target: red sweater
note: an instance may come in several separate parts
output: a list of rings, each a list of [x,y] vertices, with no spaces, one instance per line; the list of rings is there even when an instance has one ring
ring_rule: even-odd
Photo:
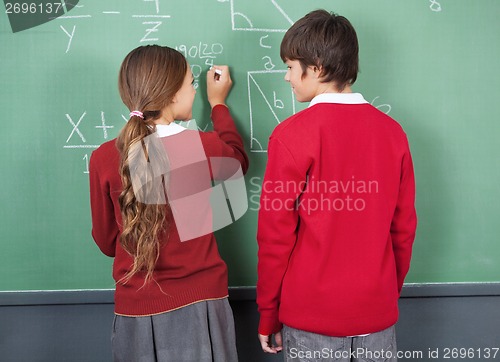
[[[330,336],[350,336],[378,332],[396,323],[398,316],[398,298],[409,267],[417,220],[414,206],[415,188],[412,160],[406,136],[398,123],[366,102],[360,94],[325,94],[313,99],[310,107],[294,115],[277,126],[269,139],[268,162],[263,183],[257,236],[259,247],[257,298],[260,315],[259,334],[268,335],[279,331],[282,323],[297,329]]]
[[[117,283],[115,294],[115,314],[131,316],[151,315],[173,310],[203,300],[223,298],[228,295],[226,265],[219,255],[215,237],[212,233],[190,240],[181,242],[173,219],[166,244],[162,247],[153,277],[154,281],[144,286],[144,274],[135,274],[127,284]],[[122,222],[118,199],[122,186],[119,174],[119,164],[120,158],[114,139],[102,145],[93,152],[90,162],[90,192],[92,219],[92,235],[97,245],[106,256],[114,257],[113,276],[116,282],[124,277],[133,264],[133,259],[121,246],[119,242]],[[245,173],[248,167],[248,159],[243,147],[243,143],[227,107],[219,105],[213,108],[211,117],[214,125],[214,132],[200,132],[201,141],[207,157],[228,157],[237,159]],[[177,138],[177,142],[192,131],[187,130],[165,138]]]

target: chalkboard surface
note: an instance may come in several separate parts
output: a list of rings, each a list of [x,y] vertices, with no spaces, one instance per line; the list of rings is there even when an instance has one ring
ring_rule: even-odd
[[[500,123],[496,107],[498,100],[500,43],[499,0],[439,0],[355,0],[345,1],[323,0],[208,0],[200,1],[132,0],[126,1],[109,0],[105,1],[80,1],[45,23],[14,33],[7,12],[0,13],[0,116],[3,124],[0,133],[1,197],[0,224],[0,290],[112,289],[111,260],[100,254],[91,237],[88,179],[88,163],[91,152],[100,144],[115,137],[126,121],[128,112],[121,102],[117,89],[117,74],[121,61],[130,50],[140,45],[157,43],[177,48],[187,56],[199,90],[193,115],[201,130],[211,129],[204,76],[210,64],[229,64],[235,84],[228,101],[251,157],[251,168],[246,177],[249,209],[240,220],[217,233],[221,254],[228,263],[231,286],[254,286],[256,279],[256,226],[258,198],[267,156],[266,151],[269,134],[279,122],[306,106],[294,100],[289,86],[283,79],[286,68],[279,57],[279,45],[286,28],[312,9],[324,8],[340,13],[350,19],[357,30],[360,42],[360,74],[354,88],[375,106],[400,122],[408,134],[415,163],[419,225],[408,283],[500,281],[500,193],[499,189]]]

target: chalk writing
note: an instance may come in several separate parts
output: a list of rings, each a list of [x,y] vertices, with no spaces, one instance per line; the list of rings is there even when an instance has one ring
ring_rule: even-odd
[[[74,33],[76,29],[76,27],[74,24],[71,34],[61,25],[60,27],[68,36],[70,38],[65,52],[68,53],[69,50],[71,46],[71,43],[73,39]]]
[[[219,55],[223,53],[224,48],[222,44],[218,43],[207,44],[200,41],[198,44],[190,46],[182,45],[176,46],[176,50],[182,53],[189,61],[189,58],[198,59],[214,59]]]
[[[195,45],[189,45],[182,44],[175,47],[175,49],[182,53],[186,58],[190,64],[192,73],[195,80],[194,86],[196,90],[199,85],[199,79],[204,70],[201,65],[196,63],[200,61],[204,61],[204,66],[210,67],[214,65],[214,61],[218,56],[222,54],[224,50],[224,46],[220,43],[213,43],[211,44],[200,41]]]
[[[76,26],[74,24],[70,35],[67,29],[60,25],[61,30],[69,37],[69,40],[66,48],[65,53],[68,53],[71,47],[72,41],[75,34]],[[86,14],[88,15],[67,15],[58,17],[57,19],[65,20],[66,19],[72,19],[70,20],[85,18],[90,18],[93,16]],[[82,8],[85,6],[83,5],[75,5],[75,8]],[[63,6],[66,7],[65,3],[63,1]]]
[[[159,5],[159,0],[144,0],[144,2],[155,2],[156,8],[156,13],[158,14],[160,12]]]
[[[146,29],[146,33],[140,41],[141,43],[144,42],[155,42],[159,40],[159,38],[150,38],[149,36],[150,34],[158,32],[158,27],[163,24],[162,23],[161,21],[154,21],[150,22],[144,22],[141,24],[146,25],[155,25],[151,28]]]
[[[248,99],[250,118],[250,152],[267,152],[267,141],[274,128],[283,120],[287,118],[296,112],[296,102],[293,92],[287,83],[283,80],[286,70],[266,70],[262,71],[251,71],[247,73],[248,91]],[[274,89],[270,89],[263,86],[272,84]]]
[[[160,15],[159,0],[142,0],[145,2],[155,2],[156,8],[156,13],[152,15],[133,15],[132,18],[144,18],[153,19],[156,21],[145,21],[141,24],[151,26],[146,29],[146,34],[142,37],[140,41],[141,43],[146,42],[158,42],[160,38],[156,37],[150,37],[150,35],[154,33],[158,33],[159,29],[163,22],[157,19],[170,18],[170,15]]]
[[[83,173],[85,174],[89,174],[89,155],[87,154],[85,154],[83,158],[83,159],[85,163],[85,169]]]
[[[160,42],[159,32],[164,20],[171,18],[171,16],[160,12],[160,0],[140,0],[144,3],[153,2],[155,6],[155,9],[153,13],[139,14],[135,14],[131,15],[132,18],[140,20],[145,27],[144,32],[141,37],[138,37],[138,43],[156,42]],[[75,5],[76,9],[72,11],[71,15],[64,15],[57,18],[58,20],[74,22],[81,21],[85,19],[92,19],[94,16],[87,14],[78,14],[86,6],[82,5]],[[76,24],[71,24],[73,28],[69,28],[65,25],[60,25],[60,29],[66,34],[69,39],[66,46],[65,53],[70,52],[75,36],[75,32],[78,32]],[[108,9],[100,12],[104,16],[120,16],[122,13],[116,10]]]
[[[269,37],[269,35],[264,35],[266,36],[262,36],[260,39],[260,45],[262,48],[266,48],[270,49],[273,48],[269,45],[265,45],[263,44],[263,40]]]
[[[308,105],[298,105],[292,90],[284,80],[285,70],[276,70],[276,64],[280,63],[277,53],[273,49],[281,32],[285,31],[293,22],[285,10],[275,0],[255,0],[262,3],[258,9],[260,13],[267,6],[266,11],[276,13],[277,26],[262,23],[257,11],[241,0],[217,0],[222,3],[230,3],[233,30],[248,31],[263,31],[255,39],[255,47],[263,52],[251,53],[260,66],[260,70],[247,71],[247,85],[250,129],[249,138],[250,152],[267,152],[267,143],[270,134],[281,121],[296,113],[298,107],[302,108]],[[109,121],[104,110],[90,116],[85,111],[78,114],[65,113],[65,117],[69,126],[67,139],[63,145],[64,149],[80,150],[84,168],[83,173],[88,173],[88,165],[90,157],[88,150],[97,148],[101,143],[115,137],[116,133],[130,118],[126,115],[120,114],[110,117],[115,123]],[[178,44],[175,48],[185,56],[189,63],[195,80],[194,87],[198,88],[200,80],[206,69],[214,64],[218,58],[224,55],[225,47],[221,42],[203,40]],[[112,8],[105,8],[97,14],[103,17],[129,16],[140,21],[145,27],[144,32],[137,37],[137,43],[160,41],[160,30],[164,20],[171,16],[161,13],[160,0],[134,0],[149,6],[151,11],[140,14],[126,15]],[[68,53],[77,41],[78,31],[76,22],[70,25],[63,23],[60,28],[67,38],[65,52]],[[392,110],[389,104],[380,104],[378,95],[370,103],[386,114]],[[63,19],[75,20],[92,18],[92,16],[76,13],[70,17],[63,17]],[[200,126],[196,125],[197,130],[206,131],[212,124],[208,122]],[[244,26],[235,26],[235,19],[244,19]],[[78,11],[85,10],[82,4]]]
[[[100,112],[100,124],[94,126],[85,119],[89,118],[86,110],[79,116],[78,121],[74,122],[75,117],[66,112],[65,116],[67,120],[72,128],[63,147],[63,149],[73,150],[73,152],[77,152],[79,150],[84,152],[83,156],[81,155],[84,167],[83,170],[83,174],[89,174],[89,166],[90,154],[88,150],[97,149],[103,141],[107,141],[111,138],[109,132],[116,127],[113,125],[108,125],[106,119],[104,110]],[[92,128],[98,129],[102,130],[102,137],[96,137],[96,132],[92,132]],[[89,144],[87,135],[89,135],[92,143]],[[128,121],[128,120],[122,115],[123,120]]]
[[[66,15],[58,17],[57,19],[70,19],[87,18],[91,18],[92,16],[88,14],[84,14],[86,15]],[[85,6],[83,5],[75,5],[75,8],[82,8]],[[64,7],[67,7],[65,6],[67,5],[63,4]]]
[[[85,143],[86,141],[85,137],[83,135],[79,129],[79,126],[86,114],[86,112],[84,112],[81,116],[76,124],[74,122],[69,114],[66,114],[66,117],[71,125],[73,126],[73,128],[71,132],[66,141],[67,144],[72,137],[75,132],[75,130],[81,139],[81,141]]]
[[[372,104],[373,106],[386,114],[389,114],[392,109],[391,105],[389,104],[382,104],[377,106],[376,107],[375,102],[380,96],[376,96],[371,102],[371,106]]]
[[[279,32],[285,32],[293,22],[286,12],[284,10],[275,0],[257,1],[248,2],[244,1],[230,0],[232,30],[243,31]],[[263,18],[260,15],[263,11],[276,14],[277,19],[281,19],[277,24],[257,23],[251,20],[253,19],[258,22]],[[237,25],[237,23],[244,23],[241,25]],[[257,6],[256,2],[260,3]],[[246,15],[250,13],[251,15]]]
[[[267,70],[272,70],[276,67],[275,66],[272,61],[272,60],[269,56],[266,56],[262,57],[262,60],[266,60],[265,65],[264,63],[264,68]]]
[[[435,12],[440,12],[442,10],[441,7],[440,3],[434,0],[430,0],[430,9]]]
[[[107,120],[105,111],[100,111],[100,117],[93,117],[85,111],[79,115],[78,121],[75,121],[77,116],[66,113],[65,116],[70,126],[71,130],[62,149],[73,150],[72,152],[83,151],[82,160],[84,164],[83,174],[89,173],[89,166],[90,154],[88,150],[97,149],[102,143],[111,139],[117,136],[115,128],[120,129],[129,119],[126,115],[120,114],[118,118],[114,115],[110,118],[116,120],[118,124],[110,124]],[[188,129],[196,129],[200,131],[208,131],[209,122],[202,127],[197,124],[195,119],[184,122],[175,122]],[[96,132],[92,129],[100,130],[102,132]],[[118,121],[119,119],[123,120],[123,123]],[[97,118],[101,119],[97,122]]]
[[[95,128],[100,128],[104,131],[103,132],[104,139],[108,139],[108,129],[112,129],[115,127],[113,126],[107,126],[106,123],[105,119],[104,112],[101,112],[101,116],[102,124],[101,126],[95,126]]]

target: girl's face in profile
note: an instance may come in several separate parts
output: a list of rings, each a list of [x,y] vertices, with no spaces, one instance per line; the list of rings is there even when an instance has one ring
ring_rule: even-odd
[[[175,119],[185,121],[192,119],[192,109],[196,92],[193,84],[194,80],[190,65],[188,63],[187,71],[185,76],[184,81],[181,87],[175,96]]]

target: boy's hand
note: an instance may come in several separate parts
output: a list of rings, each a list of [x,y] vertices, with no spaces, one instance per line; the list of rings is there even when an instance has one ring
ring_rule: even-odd
[[[282,339],[281,332],[276,332],[278,333],[274,334],[274,339],[276,343],[276,347],[272,342],[272,339],[273,335],[264,335],[258,334],[258,337],[261,344],[262,350],[267,353],[270,353],[275,354],[282,351],[283,347],[282,346]]]
[[[232,81],[230,75],[229,67],[225,65],[213,65],[207,73],[207,94],[208,100],[212,108],[217,104],[221,104],[225,105],[225,101],[227,97],[232,86]],[[219,72],[216,78],[216,70],[220,71]]]

